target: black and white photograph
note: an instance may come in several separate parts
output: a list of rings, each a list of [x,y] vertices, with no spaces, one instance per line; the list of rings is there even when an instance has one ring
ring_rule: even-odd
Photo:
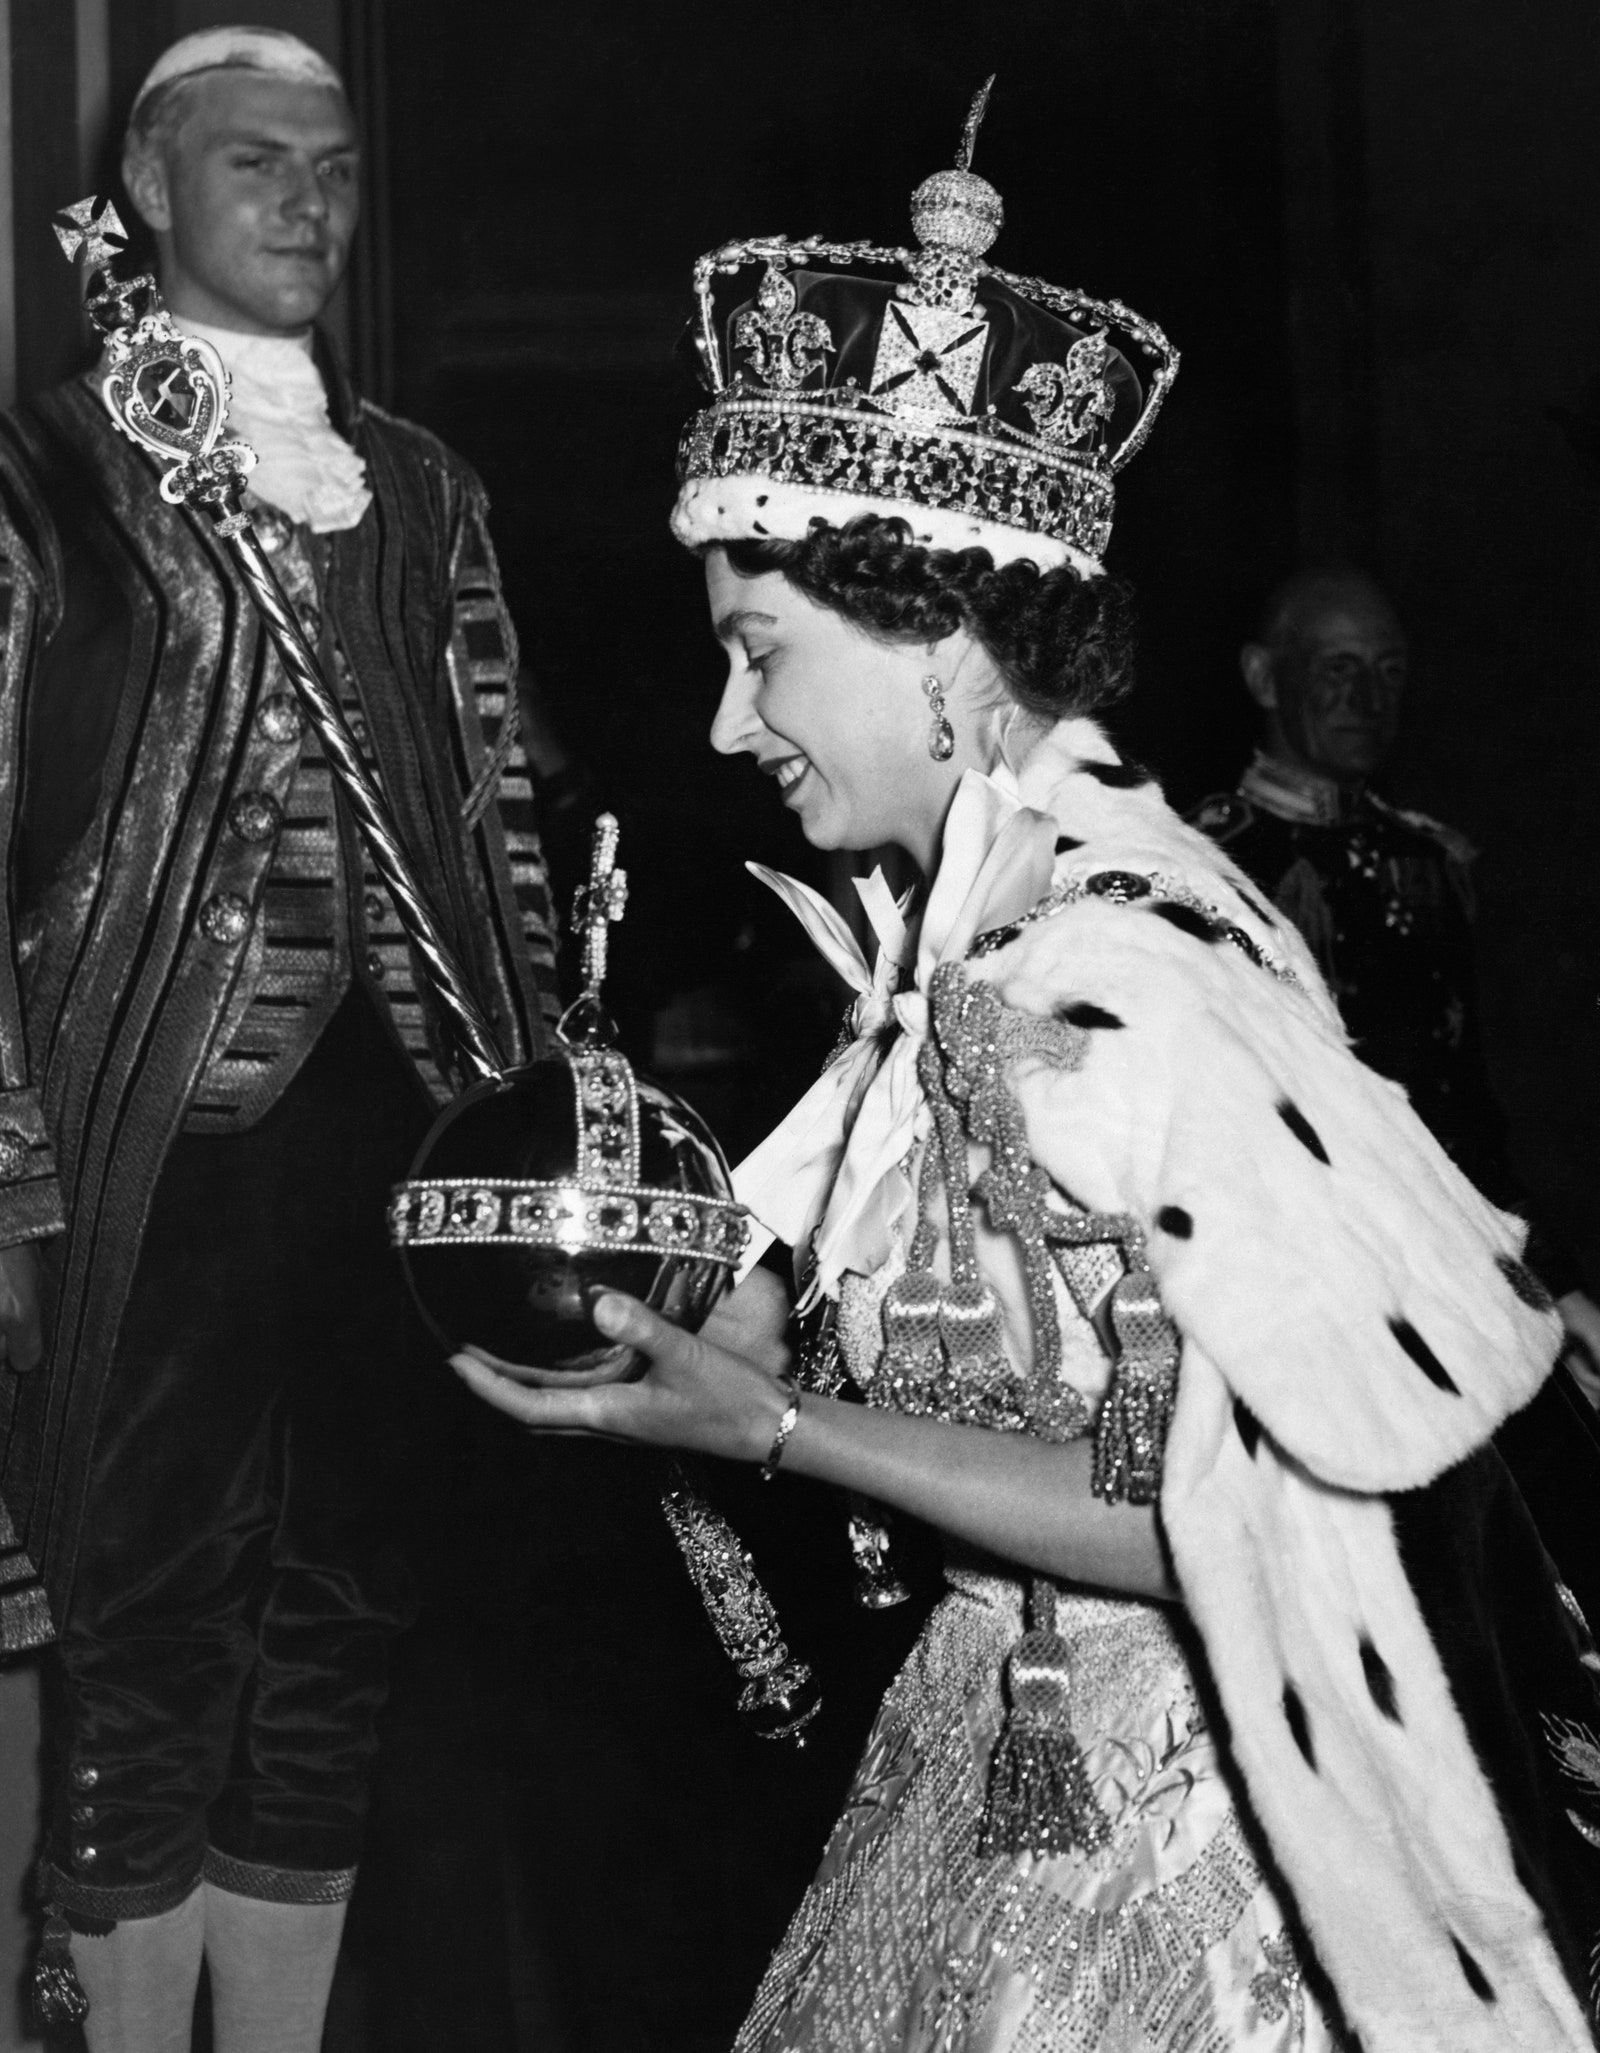
[[[0,0],[0,2053],[1598,2053],[1600,1975],[1600,17],[1588,0],[652,0]]]

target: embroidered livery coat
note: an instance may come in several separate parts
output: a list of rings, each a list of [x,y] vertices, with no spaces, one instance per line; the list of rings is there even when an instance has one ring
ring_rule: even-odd
[[[889,1695],[823,1867],[763,1985],[740,2044],[751,2053],[880,2048],[886,2053],[1232,2053],[1359,2044],[1368,2053],[1491,2053],[1590,2046],[1600,1917],[1600,1663],[1488,1441],[1547,1377],[1559,1334],[1547,1298],[1521,1262],[1524,1227],[1480,1198],[1433,1141],[1397,1087],[1358,1064],[1307,948],[1248,880],[1082,721],[1050,734],[1019,772],[963,779],[919,931],[908,933],[882,892],[862,892],[882,945],[875,973],[797,885],[784,892],[859,990],[856,1039],[735,1180],[765,1225],[814,1259],[814,1291],[836,1299],[844,1359],[868,1401],[1063,1439],[1094,1429],[1098,1461],[1127,1369],[1161,1319],[1177,1365],[1158,1504],[1193,1640],[1150,1605],[1064,1589],[1055,1615],[1072,1655],[1072,1722],[1108,1831],[1073,1850],[993,1853],[980,1815],[1001,1712],[1000,1667],[1023,1618],[1017,1578],[998,1563],[953,1562],[951,1591]],[[1004,1359],[977,1360],[961,1262],[974,1258],[999,1311]],[[934,1140],[950,1200],[948,1238],[930,1253],[926,1194]],[[1111,1324],[1125,1345],[1109,1365],[1095,1337]]]
[[[0,680],[0,841],[8,860],[0,966],[0,1245],[40,1239],[46,1263],[48,1360],[29,1376],[0,1371],[0,1645],[12,1648],[46,1637],[71,1588],[88,1451],[152,1193],[167,1150],[188,1114],[249,955],[249,909],[259,910],[303,740],[276,654],[208,521],[160,499],[151,462],[114,432],[87,376],[0,419],[0,596],[5,664]],[[325,364],[333,421],[365,461],[374,500],[354,529],[312,539],[319,569],[321,653],[357,698],[371,754],[403,838],[511,1058],[537,1050],[555,1003],[551,914],[516,727],[516,655],[475,476],[433,436],[364,402]],[[436,1081],[449,1047],[428,1010],[394,1025],[423,1072]]]

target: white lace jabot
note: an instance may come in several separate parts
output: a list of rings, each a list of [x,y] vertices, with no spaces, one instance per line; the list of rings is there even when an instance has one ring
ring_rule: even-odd
[[[325,388],[312,357],[310,334],[296,338],[250,335],[184,319],[180,328],[212,344],[222,357],[231,381],[228,428],[255,448],[259,462],[248,478],[251,493],[319,533],[348,529],[358,524],[372,496],[366,482],[365,463],[331,425]]]

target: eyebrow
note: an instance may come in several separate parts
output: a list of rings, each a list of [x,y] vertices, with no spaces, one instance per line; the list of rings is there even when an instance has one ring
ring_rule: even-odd
[[[727,641],[750,624],[759,623],[774,626],[778,625],[777,616],[751,609],[735,609],[722,617],[715,625],[714,634],[718,641]]]
[[[299,144],[278,137],[243,131],[225,131],[216,138],[217,147],[245,147],[277,154],[289,154],[300,148]],[[356,138],[345,139],[341,138],[309,150],[308,154],[318,157],[359,154],[360,144]]]

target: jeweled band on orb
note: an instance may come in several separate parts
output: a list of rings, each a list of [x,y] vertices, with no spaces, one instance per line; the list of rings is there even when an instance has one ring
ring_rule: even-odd
[[[596,1189],[575,1180],[506,1180],[498,1182],[462,1178],[410,1180],[396,1187],[389,1209],[390,1243],[397,1247],[519,1245],[550,1248],[564,1253],[640,1252],[694,1257],[736,1266],[749,1239],[748,1213],[730,1201],[689,1193],[664,1193],[660,1188],[612,1186]]]

